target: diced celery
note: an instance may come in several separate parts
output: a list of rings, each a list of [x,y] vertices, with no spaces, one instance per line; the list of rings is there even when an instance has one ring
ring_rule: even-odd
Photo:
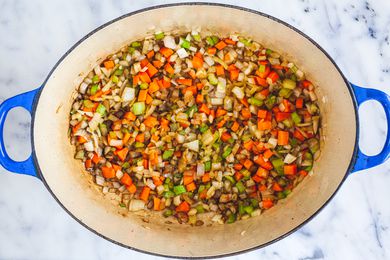
[[[243,193],[245,191],[245,187],[241,181],[238,181],[235,186],[238,190],[240,192],[238,193]]]
[[[174,197],[175,195],[175,193],[171,191],[167,190],[169,191],[166,191],[162,193],[163,197],[168,198]]]
[[[106,107],[104,105],[100,104],[99,104],[96,110],[96,112],[100,114],[102,116],[104,116],[106,112]]]
[[[211,73],[209,74],[208,75],[208,81],[211,83],[209,84],[216,85],[218,84],[218,80],[215,75],[216,74]]]
[[[93,108],[95,105],[92,101],[88,100],[83,100],[83,103],[84,107],[89,108]]]
[[[186,48],[184,49],[189,49],[191,46],[190,42],[184,39],[183,40],[183,41],[181,45],[181,47]]]
[[[293,125],[293,121],[291,119],[287,119],[283,121],[283,123],[287,128],[291,128]]]
[[[163,215],[164,217],[168,217],[173,215],[173,211],[170,209],[166,209],[168,210],[164,211]]]
[[[224,178],[231,182],[233,184],[237,183],[236,182],[235,179],[231,176],[229,175],[225,175]]]
[[[209,128],[206,124],[203,124],[199,129],[201,133],[202,133],[206,132]]]
[[[275,159],[271,160],[271,162],[274,168],[277,172],[280,175],[284,175],[284,163],[282,159],[280,158]]]
[[[211,161],[208,161],[204,163],[205,172],[207,172],[211,170]]]
[[[236,220],[236,214],[233,214],[233,213],[229,215],[227,220],[226,223],[229,224],[234,223]]]
[[[141,45],[141,43],[137,41],[131,43],[131,47],[136,48],[140,47]]]
[[[162,159],[165,160],[166,160],[172,157],[174,153],[174,150],[172,149],[168,149],[170,150],[165,150],[162,156]]]
[[[231,154],[232,150],[233,149],[229,146],[227,146],[224,150],[223,155],[222,153],[222,158],[225,159]]]
[[[112,82],[114,83],[118,83],[119,82],[119,78],[115,75],[114,74],[111,78]]]
[[[195,39],[193,40],[200,42],[201,40],[201,38],[199,34],[195,34],[197,35],[193,35],[191,36]]]
[[[116,71],[115,69],[114,75],[117,76],[121,76],[123,73],[123,69],[117,69]]]
[[[134,114],[135,115],[142,115],[145,111],[145,103],[143,102],[137,102],[133,104],[132,111]]]
[[[272,108],[276,102],[276,96],[271,96],[267,98],[265,102],[265,104],[268,109],[272,109]]]
[[[279,95],[279,96],[285,98],[289,98],[293,92],[292,91],[291,89],[286,88],[282,88],[281,90],[280,88]]]
[[[272,50],[270,49],[266,49],[266,55],[268,55],[272,54]]]
[[[253,206],[251,205],[246,206],[244,207],[244,211],[248,214],[251,214],[254,210]]]
[[[148,83],[144,82],[140,84],[140,89],[148,89],[149,86]]]
[[[155,34],[155,38],[156,40],[160,40],[164,38],[165,36],[163,32],[160,32]]]
[[[252,206],[255,208],[258,207],[258,203],[259,203],[257,199],[253,198],[250,200]]]
[[[214,46],[215,44],[212,38],[213,37],[208,36],[207,38],[206,36],[206,41],[209,45]]]
[[[145,146],[144,143],[139,142],[135,142],[134,144],[135,148],[143,148]]]
[[[260,68],[257,70],[261,73],[264,73],[266,69],[266,65],[262,64],[258,67]]]
[[[95,95],[99,88],[99,85],[97,84],[95,84],[91,86],[90,94],[93,95]]]
[[[179,195],[186,192],[186,190],[184,186],[182,185],[177,185],[179,186],[174,186],[173,188],[175,195]]]
[[[204,213],[205,211],[202,205],[200,204],[195,207],[195,208],[197,211],[197,213]]]
[[[252,97],[248,99],[248,102],[253,105],[256,106],[262,106],[264,102],[262,102],[264,101],[259,99]]]
[[[296,85],[296,82],[294,80],[290,79],[284,79],[282,83],[283,88],[291,89],[295,89]]]
[[[301,117],[294,111],[291,115],[291,117],[295,124],[299,124],[301,121]]]
[[[125,162],[120,166],[124,169],[126,169],[130,167],[130,166],[129,162]]]
[[[98,75],[94,75],[92,79],[92,83],[96,83],[100,81],[100,79]]]

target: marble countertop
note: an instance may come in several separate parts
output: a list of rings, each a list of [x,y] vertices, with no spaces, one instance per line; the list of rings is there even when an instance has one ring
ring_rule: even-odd
[[[96,27],[123,14],[145,7],[174,1],[84,0],[51,1],[41,0],[0,0],[0,102],[9,97],[35,88],[41,84],[56,61],[78,40]],[[390,161],[382,165],[350,176],[330,204],[310,222],[298,231],[284,239],[265,248],[229,258],[239,259],[390,259]],[[390,94],[390,0],[351,1],[327,0],[275,1],[227,0],[222,2],[247,7],[267,13],[288,22],[313,38],[332,56],[350,81],[361,86],[377,88]],[[10,173],[0,167],[0,259],[154,259],[158,258],[122,248],[99,237],[81,226],[58,205],[40,181],[34,178]],[[376,102],[366,102],[359,111],[362,121],[360,144],[364,152],[375,155],[383,146],[386,129],[384,113]],[[29,114],[21,109],[15,109],[7,120],[5,135],[8,152],[16,159],[25,159],[30,153]]]

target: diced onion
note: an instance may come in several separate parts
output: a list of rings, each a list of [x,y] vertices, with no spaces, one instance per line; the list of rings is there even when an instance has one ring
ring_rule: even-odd
[[[185,145],[182,145],[193,151],[198,152],[199,150],[199,140],[194,140],[194,141],[187,143],[183,144]]]
[[[240,99],[244,98],[244,91],[240,88],[236,86],[232,89],[232,91],[236,96],[239,100]]]
[[[198,163],[197,166],[197,176],[203,176],[205,172],[205,170],[204,163]]]
[[[166,36],[165,36],[163,40],[164,44],[164,46],[171,49],[175,49],[176,47],[176,45],[175,40],[173,36],[168,35]]]
[[[129,204],[129,210],[132,211],[136,211],[143,210],[145,206],[145,202],[142,200],[132,199]]]
[[[292,156],[294,155],[288,153],[284,159],[284,163],[289,164],[293,163],[297,158],[298,157]]]
[[[134,100],[135,96],[135,90],[134,88],[126,87],[125,87],[122,94],[122,98],[123,102],[126,102]]]

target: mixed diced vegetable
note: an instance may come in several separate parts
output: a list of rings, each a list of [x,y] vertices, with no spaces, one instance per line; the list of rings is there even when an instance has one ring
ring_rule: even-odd
[[[104,194],[112,194],[119,206],[127,208],[131,211],[148,210],[161,211],[163,217],[174,217],[181,223],[203,225],[200,214],[213,213],[212,222],[230,223],[258,215],[275,205],[279,199],[287,197],[298,183],[312,171],[313,163],[320,153],[320,113],[313,85],[296,65],[288,61],[278,53],[250,39],[237,35],[222,38],[214,35],[202,35],[197,31],[180,35],[172,35],[158,31],[154,36],[132,43],[109,57],[91,71],[81,84],[70,112],[70,138],[76,149],[75,158],[83,161],[86,169],[92,174]]]

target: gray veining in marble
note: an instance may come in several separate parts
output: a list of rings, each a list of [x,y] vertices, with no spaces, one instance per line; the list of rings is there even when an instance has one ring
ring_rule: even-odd
[[[39,86],[58,59],[78,40],[96,27],[125,13],[149,6],[173,1],[90,0],[86,1],[0,0],[0,101]],[[237,259],[390,259],[390,161],[381,166],[350,176],[330,204],[308,224],[292,235],[266,248],[230,258]],[[380,89],[390,94],[390,0],[354,1],[350,0],[292,1],[229,0],[221,2],[243,6],[264,12],[286,21],[306,33],[320,44],[335,60],[349,80],[359,85]],[[122,248],[104,240],[82,227],[61,209],[39,180],[30,177],[12,174],[0,168],[0,259],[154,259],[158,258]],[[363,124],[360,143],[366,153],[375,154],[383,145],[386,128],[384,115],[377,103],[368,101],[360,110]],[[8,120],[5,135],[7,147],[14,158],[21,160],[27,157],[31,150],[29,146],[29,114],[18,108]]]

